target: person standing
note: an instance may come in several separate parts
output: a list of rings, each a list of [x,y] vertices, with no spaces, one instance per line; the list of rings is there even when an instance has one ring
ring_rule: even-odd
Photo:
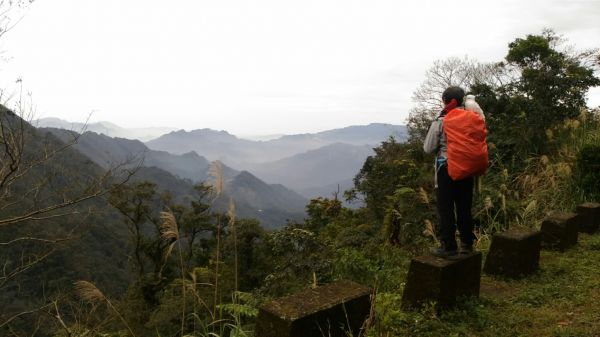
[[[441,96],[445,107],[440,114],[432,123],[423,144],[423,148],[426,153],[436,153],[435,162],[435,184],[437,191],[438,228],[441,246],[431,250],[432,254],[439,257],[450,257],[455,256],[459,253],[455,235],[458,226],[460,236],[460,253],[467,254],[473,252],[473,244],[475,237],[473,233],[473,224],[471,211],[473,196],[474,176],[461,177],[455,180],[451,176],[453,172],[449,173],[448,156],[448,136],[444,129],[444,121],[449,112],[463,105],[465,94],[463,89],[456,86],[448,87]],[[463,161],[460,165],[469,166],[468,159],[457,158]],[[486,146],[485,160],[487,166],[487,148]],[[467,113],[465,109],[459,112]],[[485,142],[485,131],[483,137]]]

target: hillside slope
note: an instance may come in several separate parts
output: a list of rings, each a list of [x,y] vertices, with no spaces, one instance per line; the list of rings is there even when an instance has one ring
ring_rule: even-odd
[[[163,191],[169,191],[178,201],[183,202],[191,195],[195,183],[205,182],[211,183],[213,179],[210,174],[210,163],[203,157],[199,156],[194,152],[177,155],[161,151],[149,150],[141,141],[118,138],[113,138],[87,131],[78,138],[74,148],[105,168],[110,167],[129,160],[131,166],[142,165],[133,177],[135,181],[146,180],[153,182]],[[240,217],[256,218],[266,227],[273,228],[283,226],[289,218],[298,221],[303,219],[305,206],[309,202],[306,198],[280,185],[269,185],[248,172],[239,172],[223,164],[223,171],[225,182],[225,195],[233,197],[238,205],[237,210]],[[73,132],[50,128],[45,130],[60,137],[66,141],[73,139]],[[217,203],[217,209],[223,211],[227,209],[228,197]]]
[[[120,293],[126,288],[128,281],[127,251],[129,246],[127,230],[121,223],[120,218],[104,198],[98,197],[55,211],[41,214],[17,223],[0,226],[0,241],[2,245],[0,258],[5,274],[0,279],[0,299],[2,303],[0,318],[7,318],[3,315],[29,309],[55,292],[70,287],[75,280],[82,279],[93,280],[110,294]],[[65,202],[84,194],[106,171],[71,147],[63,149],[64,143],[48,132],[38,130],[25,123],[25,156],[21,165],[21,169],[49,154],[51,158],[33,166],[11,185],[7,193],[3,191],[0,219],[5,219]],[[14,279],[3,277],[48,253],[48,257],[28,267]],[[8,112],[0,105],[0,118],[6,118]],[[34,236],[35,240],[18,239]],[[55,156],[50,154],[54,151],[58,151]],[[112,181],[106,181],[105,188]]]
[[[249,170],[265,181],[273,183],[279,183],[298,191],[319,191],[322,186],[337,186],[338,182],[344,188],[360,170],[366,158],[374,153],[371,147],[367,145],[358,146],[340,143],[335,143],[323,147],[276,161],[252,165]]]
[[[104,135],[91,132],[86,132],[80,135],[66,130],[51,128],[44,129],[50,132],[65,141],[70,141],[75,137],[79,137],[74,148],[104,168],[109,168],[115,165],[127,162],[132,166],[137,166],[140,162],[143,166],[150,167],[155,166],[185,179],[189,179],[195,182],[200,182],[208,179],[208,171],[210,163],[206,158],[200,156],[194,152],[185,153],[181,155],[176,155],[161,151],[155,151],[148,149],[141,141],[122,138],[114,138]],[[228,168],[226,170],[229,177],[238,173]]]

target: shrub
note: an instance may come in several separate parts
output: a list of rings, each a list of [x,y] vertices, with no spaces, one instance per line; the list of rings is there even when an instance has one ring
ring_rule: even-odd
[[[577,162],[580,182],[579,185],[583,190],[587,198],[594,199],[598,199],[600,196],[600,145],[596,144],[587,144],[580,149]]]

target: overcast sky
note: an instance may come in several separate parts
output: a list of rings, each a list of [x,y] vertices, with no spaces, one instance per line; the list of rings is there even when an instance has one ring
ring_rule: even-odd
[[[580,48],[600,47],[600,0],[417,1],[383,0],[189,0],[36,0],[14,30],[0,39],[0,48],[9,60],[0,64],[0,83],[4,89],[13,86],[16,78],[22,78],[24,87],[32,93],[38,117],[57,117],[73,121],[83,121],[92,112],[92,121],[110,121],[125,127],[167,126],[188,129],[204,128],[223,129],[239,135],[298,133],[376,122],[403,124],[412,105],[411,94],[423,79],[424,72],[436,60],[456,56],[466,56],[481,61],[499,61],[505,56],[508,43],[527,34],[537,33],[550,26]],[[590,93],[589,104],[600,105],[600,89]]]

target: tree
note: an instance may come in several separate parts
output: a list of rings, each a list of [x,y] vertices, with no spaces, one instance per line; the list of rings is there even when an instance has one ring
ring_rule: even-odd
[[[5,34],[15,27],[21,19],[24,11],[34,0],[0,0],[0,38]]]
[[[433,66],[426,71],[425,79],[413,93],[412,99],[415,105],[411,110],[408,119],[409,141],[414,142],[422,142],[426,135],[430,124],[437,116],[443,108],[443,104],[441,98],[443,91],[450,86],[459,86],[468,91],[471,87],[477,83],[493,83],[497,85],[505,81],[505,75],[500,72],[497,66],[490,64],[482,64],[468,58],[462,58],[453,57],[443,60],[438,60],[434,62]]]
[[[319,197],[315,199],[311,199],[309,203],[306,207],[308,218],[306,221],[306,225],[309,230],[316,232],[328,225],[336,218],[339,216],[342,210],[342,202],[336,198],[330,199]]]
[[[271,258],[271,272],[264,280],[262,289],[272,296],[279,296],[303,288],[314,282],[315,277],[320,281],[328,281],[331,276],[331,257],[332,253],[328,246],[313,232],[297,224],[289,224],[283,228],[269,233],[266,244]]]
[[[539,153],[544,151],[546,142],[546,129],[567,118],[573,118],[579,115],[582,108],[586,107],[586,94],[589,88],[600,85],[600,79],[595,76],[593,67],[589,65],[588,59],[593,55],[595,51],[587,51],[576,53],[558,49],[565,42],[551,30],[546,30],[540,35],[529,35],[525,38],[518,38],[509,44],[509,50],[504,62],[500,65],[506,69],[514,68],[519,74],[519,78],[503,87],[501,93],[509,97],[518,108],[517,115],[505,117],[521,120],[527,127],[522,139],[527,141],[528,147],[534,152]]]
[[[354,179],[354,187],[351,194],[363,195],[366,204],[365,208],[371,214],[371,222],[377,224],[384,240],[396,245],[411,245],[415,246],[422,240],[417,240],[422,234],[426,220],[433,219],[433,210],[430,196],[433,185],[433,169],[431,164],[434,160],[429,156],[425,156],[420,145],[416,143],[397,143],[394,139],[390,139],[374,149],[376,155],[368,157],[360,171]]]
[[[209,261],[211,248],[210,239],[215,235],[209,236],[205,234],[212,234],[216,232],[215,225],[213,222],[213,215],[211,212],[211,205],[208,200],[212,193],[212,186],[204,184],[198,184],[193,188],[197,194],[197,198],[191,201],[189,207],[183,207],[181,226],[182,236],[186,238],[187,248],[185,265],[187,269],[192,268],[192,264],[199,265],[206,265]]]
[[[593,61],[597,54],[596,50],[578,51],[565,47],[565,41],[549,29],[538,35],[529,35],[524,38],[518,38],[509,44],[509,49],[505,61],[498,64],[498,68],[501,73],[512,74],[502,85],[494,86],[487,83],[477,83],[472,88],[472,92],[477,95],[477,100],[486,112],[487,118],[486,122],[489,131],[488,140],[495,148],[494,152],[503,163],[518,167],[531,153],[542,154],[548,151],[550,142],[546,135],[547,131],[564,120],[578,116],[586,105],[585,98],[589,88],[600,85],[600,81],[594,74],[596,67]]]
[[[237,248],[239,276],[239,291],[250,291],[259,287],[266,276],[269,272],[267,263],[271,258],[264,249],[266,237],[267,234],[258,221],[253,219],[240,219],[235,222],[236,230],[235,237],[230,230],[224,243],[224,253],[223,258],[225,266],[235,266],[235,251],[234,247],[237,240]]]
[[[146,233],[149,231],[144,227],[149,221],[156,227],[158,224],[156,209],[158,202],[156,194],[156,187],[153,183],[147,182],[139,182],[139,183],[115,186],[111,191],[109,201],[123,216],[125,222],[130,233],[133,250],[133,260],[134,268],[137,272],[140,279],[145,275],[147,263],[145,257],[148,252],[146,248],[149,244],[146,239]],[[154,266],[160,266],[161,261],[155,261]]]
[[[398,188],[405,187],[417,187],[421,181],[421,172],[426,171],[422,166],[426,162],[422,149],[418,146],[412,143],[398,143],[395,139],[391,138],[386,141],[382,142],[379,147],[374,148],[375,154],[367,158],[360,171],[354,179],[354,188],[349,192],[349,197],[356,199],[359,195],[363,197],[366,204],[366,208],[372,213],[374,219],[378,224],[382,224],[386,210],[389,206],[388,196],[392,196]]]

